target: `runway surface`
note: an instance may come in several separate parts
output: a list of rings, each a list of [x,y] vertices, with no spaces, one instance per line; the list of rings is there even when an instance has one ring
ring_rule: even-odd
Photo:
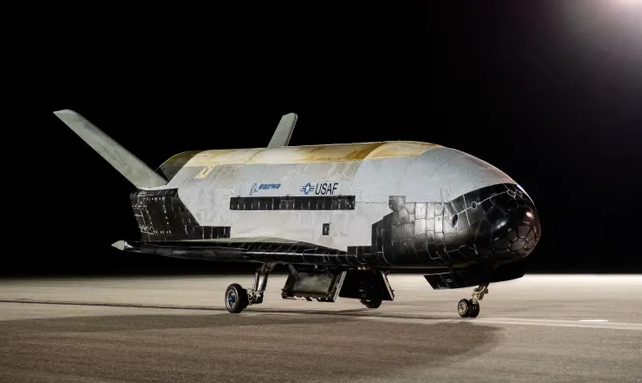
[[[279,293],[286,276],[270,276],[265,302],[236,315],[223,311],[223,291],[233,281],[249,287],[253,276],[243,276],[28,279],[5,279],[0,281],[0,382],[375,382],[642,382],[642,276],[527,276],[522,279],[491,285],[478,318],[464,320],[455,313],[458,300],[469,296],[473,288],[434,291],[422,276],[390,275],[396,299],[375,310],[365,308],[356,300],[344,299],[331,303],[282,300]]]

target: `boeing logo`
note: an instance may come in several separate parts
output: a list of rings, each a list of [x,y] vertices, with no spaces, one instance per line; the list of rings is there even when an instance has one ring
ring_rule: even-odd
[[[257,192],[263,190],[279,189],[281,185],[280,183],[276,183],[264,184],[253,183],[250,189],[250,193],[248,194],[252,195]]]
[[[336,182],[332,183],[326,182],[317,183],[314,185],[309,182],[302,187],[301,187],[300,191],[306,195],[310,195],[308,194],[313,193],[316,195],[333,195],[338,187],[338,183]]]

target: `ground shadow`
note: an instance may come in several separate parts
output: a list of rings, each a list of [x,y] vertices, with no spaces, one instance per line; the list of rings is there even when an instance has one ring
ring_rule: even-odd
[[[485,353],[497,345],[500,336],[496,327],[463,322],[437,323],[427,320],[425,324],[401,320],[395,321],[366,320],[344,315],[335,316],[304,314],[258,313],[254,315],[204,314],[192,315],[128,315],[15,320],[3,322],[0,328],[0,371],[15,382],[34,374],[62,380],[77,378],[135,381],[186,381],[195,382],[230,381],[293,382],[394,376],[398,377],[410,369],[434,367]]]
[[[80,316],[56,318],[25,319],[9,321],[3,321],[0,330],[0,338],[17,335],[24,332],[34,333],[89,332],[109,332],[155,330],[171,330],[195,328],[204,329],[226,326],[240,327],[244,326],[289,325],[300,323],[305,323],[310,325],[321,324],[331,324],[350,319],[347,318],[326,316],[261,314],[249,316],[243,315],[222,314],[202,315],[161,314],[157,315],[122,315],[100,316]]]

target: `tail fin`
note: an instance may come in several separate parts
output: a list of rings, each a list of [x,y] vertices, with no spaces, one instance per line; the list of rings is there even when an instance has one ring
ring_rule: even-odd
[[[288,113],[290,114],[283,115],[267,147],[270,148],[279,147],[288,145],[296,123],[298,116],[294,113]]]
[[[64,109],[53,113],[79,136],[100,155],[134,185],[137,189],[149,189],[167,184],[167,181],[149,167],[143,162],[79,114],[72,110]]]

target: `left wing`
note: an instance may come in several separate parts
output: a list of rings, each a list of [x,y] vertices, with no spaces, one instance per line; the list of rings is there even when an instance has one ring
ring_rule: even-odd
[[[349,266],[364,265],[368,263],[369,252],[359,251],[355,248],[350,248],[350,251],[344,251],[311,243],[271,237],[251,237],[249,238],[231,238],[196,240],[164,241],[153,241],[147,242],[137,241],[127,242],[122,240],[115,242],[112,246],[122,251],[161,255],[170,257],[217,261],[254,262],[269,262],[287,264],[308,264],[334,266]]]

